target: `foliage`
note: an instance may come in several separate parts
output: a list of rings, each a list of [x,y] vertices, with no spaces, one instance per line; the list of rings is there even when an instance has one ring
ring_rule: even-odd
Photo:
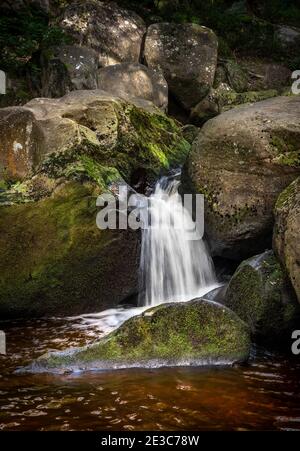
[[[0,19],[0,45],[2,50],[0,57],[0,65],[1,69],[11,74],[18,75],[24,74],[28,70],[34,74],[40,71],[39,62],[39,57],[42,52],[47,53],[52,46],[59,45],[67,39],[61,29],[49,23],[49,18],[40,10],[28,7],[17,11],[7,11],[1,12]]]

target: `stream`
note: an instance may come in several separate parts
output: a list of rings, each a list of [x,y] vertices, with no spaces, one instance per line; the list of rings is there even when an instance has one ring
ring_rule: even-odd
[[[18,374],[15,369],[27,364],[48,350],[58,350],[90,343],[101,336],[99,315],[86,315],[75,319],[24,320],[0,322],[0,329],[6,331],[7,345],[7,356],[0,356],[0,429],[7,430],[193,430],[300,430],[300,359],[255,349],[248,365],[232,367],[197,367],[146,369],[134,369],[64,374]],[[127,309],[120,309],[119,314],[124,318]],[[110,311],[107,316],[108,323],[112,317]],[[101,325],[106,316],[103,312]]]

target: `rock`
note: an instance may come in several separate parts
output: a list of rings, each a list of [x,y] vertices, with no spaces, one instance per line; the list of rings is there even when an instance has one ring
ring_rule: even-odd
[[[76,89],[80,90],[85,89],[97,89],[98,54],[95,51],[86,47],[73,45],[65,45],[55,50],[55,56],[44,66],[44,74],[42,82],[42,96],[49,97],[60,97],[71,91]]]
[[[9,0],[3,0],[1,7],[4,10],[10,10],[18,12],[21,10],[25,8],[32,7],[39,9],[45,13],[48,13],[50,8],[49,3],[50,5],[50,0],[15,0],[12,2]]]
[[[248,258],[250,253],[261,252],[269,245],[273,224],[273,208],[279,193],[300,174],[299,153],[300,117],[300,96],[293,97],[278,97],[228,111],[207,122],[201,130],[193,144],[184,173],[184,182],[189,192],[203,193],[205,197],[205,227],[213,255],[217,255],[237,259]]]
[[[5,318],[69,315],[100,310],[117,305],[120,301],[137,290],[137,277],[139,262],[139,234],[129,230],[99,230],[96,225],[97,208],[95,199],[103,191],[94,184],[69,181],[58,185],[51,196],[38,201],[8,206],[0,206],[0,250],[1,254],[0,271],[0,317]]]
[[[244,92],[248,90],[249,75],[245,69],[234,60],[226,60],[223,64],[228,82],[228,83],[233,90],[237,92]]]
[[[284,25],[279,25],[275,27],[274,38],[280,43],[284,50],[288,50],[289,52],[293,52],[298,55],[299,51],[300,39],[300,29],[295,27],[292,27]]]
[[[211,88],[209,94],[191,110],[190,118],[193,123],[200,125],[209,119],[223,112],[240,105],[251,104],[259,101],[278,96],[278,90],[254,91],[237,93],[226,84],[221,82],[217,89]]]
[[[79,45],[94,49],[98,55],[99,66],[103,67],[123,62],[138,62],[140,57],[142,42],[146,29],[144,22],[136,13],[119,7],[115,3],[101,2],[93,0],[89,0],[84,2],[77,1],[73,2],[65,8],[60,25]]]
[[[145,179],[155,178],[165,168],[182,164],[190,147],[183,137],[179,126],[150,103],[140,99],[135,105],[99,90],[86,91],[74,91],[60,99],[34,99],[24,107],[7,108],[0,110],[0,272],[0,314],[1,318],[10,317],[73,314],[99,310],[116,305],[127,297],[136,293],[139,252],[139,233],[125,230],[98,229],[96,225],[97,212],[96,197],[111,190],[114,194],[121,180],[138,182],[139,173]]]
[[[272,251],[267,251],[262,254],[252,257],[247,260],[242,262],[233,276],[229,284],[226,294],[225,301],[225,305],[234,311],[243,320],[251,327],[251,331],[253,336],[256,341],[266,343],[270,345],[281,345],[290,340],[291,334],[295,327],[300,324],[300,309],[294,294],[286,275],[282,269],[280,264]]]
[[[152,68],[162,71],[168,83],[170,91],[184,108],[188,110],[205,97],[213,83],[215,71],[217,63],[217,39],[213,31],[205,27],[194,24],[181,24],[160,23],[151,25],[148,29],[145,40],[144,57],[147,65]]]
[[[249,58],[245,58],[239,61],[240,63],[247,71],[249,75],[249,81],[247,90],[256,91],[264,90],[275,89],[279,90],[291,85],[291,70],[281,64],[273,63],[255,58],[256,59]]]
[[[183,137],[179,127],[172,119],[168,118],[150,102],[138,99],[133,104],[100,90],[74,91],[59,99],[35,99],[23,106],[0,109],[0,180],[22,180],[41,169],[42,164],[48,174],[59,176],[60,167],[56,168],[56,161],[62,161],[62,154],[68,155],[67,160],[77,164],[81,154],[95,156],[99,164],[108,164],[117,168],[128,183],[134,171],[142,168],[153,174],[158,174],[160,170],[183,162],[190,147]]]
[[[134,98],[141,98],[150,101],[163,110],[167,110],[168,102],[168,86],[166,81],[160,72],[156,72],[143,65],[136,63],[124,63],[103,68],[98,71],[98,88],[123,98],[129,99]]]
[[[300,178],[298,178],[280,194],[276,203],[274,212],[275,218],[275,223],[273,237],[273,247],[280,260],[287,270],[290,280],[294,288],[298,298],[299,303],[300,301],[300,248],[299,241],[300,219]]]
[[[192,144],[196,137],[199,132],[199,128],[196,126],[192,124],[187,124],[182,127],[182,132],[185,139],[191,144]]]
[[[245,323],[239,319],[235,313],[215,302],[199,299],[183,303],[174,303],[164,304],[148,309],[141,314],[128,320],[116,330],[88,347],[43,356],[31,366],[31,371],[51,371],[59,368],[68,369],[114,368],[144,366],[176,366],[212,364],[229,364],[246,361],[249,355],[250,347],[249,330]]]

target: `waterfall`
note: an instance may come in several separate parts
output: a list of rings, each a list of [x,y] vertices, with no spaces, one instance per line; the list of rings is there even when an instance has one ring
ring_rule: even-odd
[[[213,264],[205,243],[201,238],[191,240],[191,231],[195,229],[195,225],[189,212],[184,206],[178,188],[180,182],[173,177],[164,177],[157,182],[155,189],[148,202],[148,226],[142,229],[142,244],[140,264],[140,283],[139,306],[152,306],[163,302],[186,301],[203,295],[217,285]]]

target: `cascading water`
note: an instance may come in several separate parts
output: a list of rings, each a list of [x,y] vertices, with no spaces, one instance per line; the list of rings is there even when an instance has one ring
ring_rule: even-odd
[[[157,182],[154,192],[149,198],[148,209],[149,225],[142,230],[142,245],[140,265],[140,284],[139,305],[152,306],[163,302],[186,301],[200,296],[211,290],[217,283],[212,261],[204,243],[199,236],[196,240],[191,231],[195,232],[195,225],[189,212],[184,206],[178,190],[180,182],[173,177],[164,177]]]
[[[165,302],[187,301],[204,295],[218,286],[212,261],[204,243],[200,236],[195,240],[195,235],[191,236],[195,231],[195,225],[189,212],[184,206],[178,190],[180,182],[173,176],[161,178],[157,183],[154,192],[149,198],[136,193],[136,207],[141,221],[144,225],[142,229],[142,246],[140,262],[140,289],[138,303],[139,307],[126,308],[122,307],[111,309],[98,313],[82,315],[70,318],[80,320],[78,328],[97,327],[101,333],[106,334],[118,327],[128,319],[143,312],[150,306]]]

